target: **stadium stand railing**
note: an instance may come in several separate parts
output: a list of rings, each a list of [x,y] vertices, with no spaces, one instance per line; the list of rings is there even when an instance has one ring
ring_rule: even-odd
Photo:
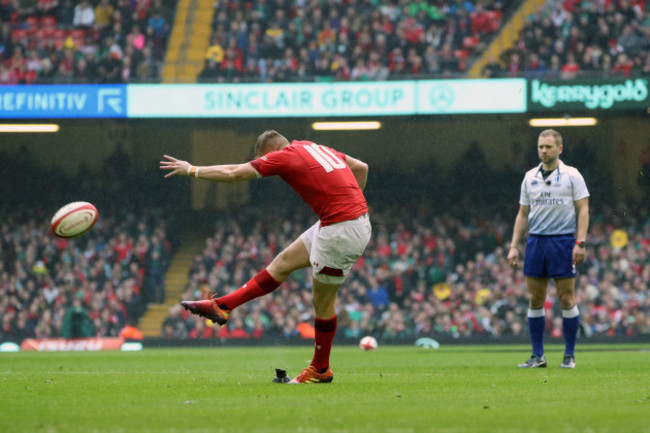
[[[188,0],[180,0],[178,5],[162,74],[162,82],[167,83],[195,82],[198,75],[203,67],[203,61],[208,45],[214,2],[209,0],[192,1]]]

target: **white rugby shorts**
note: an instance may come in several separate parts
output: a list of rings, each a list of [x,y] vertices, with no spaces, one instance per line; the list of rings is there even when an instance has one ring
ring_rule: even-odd
[[[319,220],[299,237],[309,252],[314,279],[326,284],[339,285],[343,283],[357,259],[362,255],[371,237],[371,225],[367,213],[355,219],[333,224],[322,227]]]

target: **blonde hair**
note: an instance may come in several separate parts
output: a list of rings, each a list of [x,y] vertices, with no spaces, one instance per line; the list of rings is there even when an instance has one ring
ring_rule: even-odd
[[[255,145],[255,156],[258,157],[265,155],[265,154],[275,150],[279,150],[281,148],[285,145],[289,144],[288,140],[281,134],[274,130],[268,130],[260,134],[257,139]]]
[[[559,146],[563,145],[563,141],[562,137],[559,132],[553,129],[547,129],[542,131],[539,135],[539,137],[543,137],[550,136],[554,138],[555,144]]]

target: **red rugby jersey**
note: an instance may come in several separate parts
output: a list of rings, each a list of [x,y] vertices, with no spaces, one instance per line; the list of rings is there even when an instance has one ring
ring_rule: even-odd
[[[294,141],[290,145],[281,150],[268,153],[250,163],[262,177],[278,175],[293,188],[314,211],[318,215],[323,226],[356,218],[368,212],[365,198],[352,172],[345,161],[346,155],[331,148],[308,141]]]

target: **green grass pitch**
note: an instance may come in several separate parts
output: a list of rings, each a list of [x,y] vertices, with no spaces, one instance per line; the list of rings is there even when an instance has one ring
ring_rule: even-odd
[[[279,347],[146,349],[141,352],[49,353],[0,353],[0,432],[175,432],[264,433],[379,432],[402,433],[431,432],[626,432],[650,432],[650,345],[579,345],[576,370],[558,369],[562,355],[559,345],[547,348],[548,368],[526,370],[515,367],[529,356],[528,346],[446,346],[427,350],[410,346],[381,346],[376,352],[363,352],[352,346],[335,346],[332,353],[333,383],[314,385],[273,385],[274,368],[285,368],[292,377],[311,361],[312,347]]]

